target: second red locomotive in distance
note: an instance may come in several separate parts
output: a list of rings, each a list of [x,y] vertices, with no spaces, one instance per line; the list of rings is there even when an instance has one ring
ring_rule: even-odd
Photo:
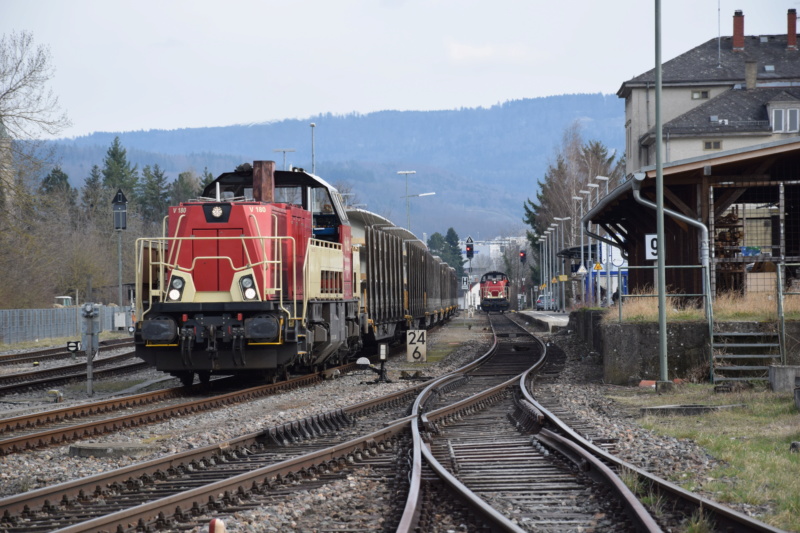
[[[509,279],[504,273],[496,271],[486,272],[481,278],[480,283],[480,302],[481,310],[488,312],[498,312],[503,313],[510,308],[509,295]]]

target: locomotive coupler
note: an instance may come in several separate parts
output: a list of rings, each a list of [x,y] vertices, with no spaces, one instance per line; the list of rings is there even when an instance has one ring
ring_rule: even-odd
[[[206,349],[209,353],[209,358],[213,360],[217,359],[218,347],[217,349],[216,326],[214,325],[210,325],[206,327],[207,333],[207,345]]]
[[[235,365],[237,354],[238,355],[242,366],[246,366],[245,353],[244,349],[245,333],[244,328],[238,327],[231,328],[232,346],[233,359]]]
[[[191,366],[191,353],[193,349],[195,340],[194,337],[194,327],[182,327],[180,330],[180,350],[182,362],[184,366]]]

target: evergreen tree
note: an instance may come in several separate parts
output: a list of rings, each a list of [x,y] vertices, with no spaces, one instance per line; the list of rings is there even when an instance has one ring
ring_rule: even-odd
[[[178,178],[171,184],[169,195],[169,205],[177,205],[182,202],[198,197],[199,181],[198,177],[195,172],[190,170],[179,174]]]
[[[553,221],[554,217],[572,217],[573,222],[567,226],[568,232],[564,240],[564,246],[572,246],[576,244],[580,226],[580,215],[579,202],[572,197],[583,196],[579,191],[586,189],[588,183],[596,183],[595,176],[609,177],[609,189],[615,187],[624,175],[624,161],[616,159],[615,155],[610,155],[604,144],[594,140],[583,143],[577,126],[573,125],[565,131],[560,151],[555,155],[555,161],[548,166],[543,181],[539,181],[539,189],[535,200],[528,198],[523,204],[524,213],[523,220],[531,229],[526,233],[532,250],[537,253],[539,249],[537,240]],[[539,261],[529,259],[530,268],[536,273]],[[536,278],[542,281],[537,273]]]
[[[127,159],[127,152],[122,146],[119,137],[116,136],[104,159],[104,166],[102,172],[104,186],[114,191],[121,188],[131,202],[135,199],[135,193],[139,179],[137,166],[130,163]]]
[[[169,186],[167,177],[157,164],[153,167],[147,166],[143,167],[143,178],[137,191],[137,196],[141,214],[145,221],[152,222],[159,222],[166,213],[169,202]]]
[[[107,197],[111,198],[111,193],[103,185],[102,175],[98,165],[93,165],[89,175],[86,179],[83,187],[81,191],[81,208],[87,218],[91,220],[95,218],[102,201]]]
[[[42,181],[40,188],[40,192],[45,195],[50,195],[57,196],[66,201],[71,206],[76,205],[77,197],[77,190],[70,185],[68,176],[59,166],[55,166],[47,176]]]
[[[427,245],[430,251],[435,255],[439,255],[444,248],[445,244],[444,237],[438,232],[434,232],[428,239]]]
[[[459,280],[464,274],[464,265],[466,261],[462,256],[458,235],[452,227],[448,229],[446,237],[437,232],[431,235],[428,240],[428,247],[432,254],[438,256],[445,262],[456,270],[456,274]]]
[[[459,243],[459,236],[452,227],[449,227],[444,239],[446,246],[446,257],[445,261],[456,270],[456,275],[459,280],[464,276],[464,265],[467,261],[462,256],[462,252]]]
[[[204,190],[215,178],[213,174],[209,171],[207,167],[205,167],[202,175],[199,182],[198,190],[196,196],[201,196]]]

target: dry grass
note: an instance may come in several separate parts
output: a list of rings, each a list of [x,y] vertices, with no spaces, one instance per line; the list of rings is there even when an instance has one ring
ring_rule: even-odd
[[[734,291],[718,295],[713,302],[714,321],[754,321],[759,322],[776,321],[778,317],[776,295],[767,293],[750,293],[744,296]],[[653,290],[644,290],[624,298],[622,309],[623,321],[639,323],[658,321],[658,296]],[[701,321],[706,319],[703,308],[692,303],[686,303],[676,296],[667,296],[667,320],[671,322],[680,321]],[[788,320],[800,320],[800,295],[786,295],[784,299],[784,317]],[[616,307],[608,310],[603,319],[608,322],[619,321],[619,313]]]
[[[688,482],[684,479],[673,480],[689,490],[704,493],[714,499],[731,505],[746,504],[757,513],[764,512],[759,518],[774,526],[792,531],[800,531],[800,454],[790,452],[791,442],[800,440],[800,428],[797,422],[797,411],[789,394],[761,390],[747,390],[725,394],[714,394],[712,385],[690,385],[686,384],[665,396],[643,389],[615,391],[611,398],[630,407],[640,407],[670,404],[746,404],[745,408],[719,411],[693,416],[679,416],[644,417],[639,421],[643,426],[657,433],[695,441],[723,464],[705,478]],[[706,531],[702,519],[698,517],[692,531]]]

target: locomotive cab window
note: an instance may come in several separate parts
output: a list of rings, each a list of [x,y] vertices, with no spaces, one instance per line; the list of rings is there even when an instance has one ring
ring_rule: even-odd
[[[298,186],[276,186],[275,191],[275,203],[281,203],[302,206],[302,187]]]
[[[338,192],[322,187],[318,187],[311,190],[311,205],[312,209],[314,230],[313,231],[315,238],[334,242],[338,242],[339,238],[339,228],[343,222],[343,216],[344,211],[341,204]]]

